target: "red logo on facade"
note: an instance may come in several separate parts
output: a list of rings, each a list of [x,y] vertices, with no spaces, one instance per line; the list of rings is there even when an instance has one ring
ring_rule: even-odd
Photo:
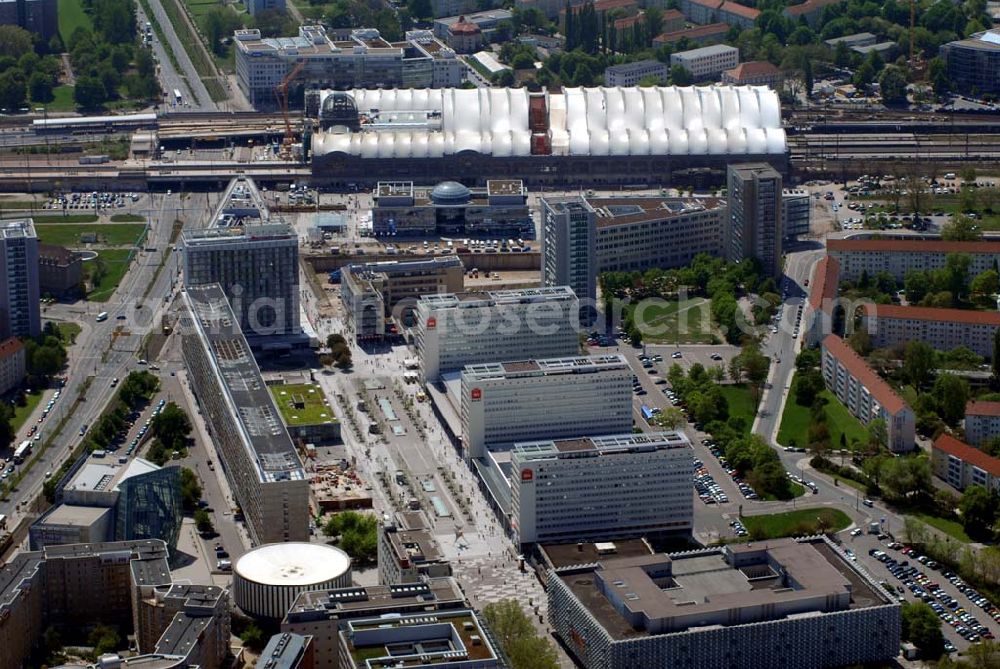
[[[430,316],[427,320],[427,324],[426,324],[428,329],[432,329],[436,328],[436,317],[432,316]]]
[[[522,482],[528,482],[533,480],[533,470],[526,468],[521,471],[521,478]]]
[[[472,401],[480,401],[482,396],[482,392],[480,388],[473,388],[470,393]]]

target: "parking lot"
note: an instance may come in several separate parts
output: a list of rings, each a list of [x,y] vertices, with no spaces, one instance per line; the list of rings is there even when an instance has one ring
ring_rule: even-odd
[[[134,193],[103,192],[93,191],[88,193],[73,192],[51,198],[42,205],[42,209],[70,211],[94,211],[123,209],[140,201],[142,194],[133,192]]]

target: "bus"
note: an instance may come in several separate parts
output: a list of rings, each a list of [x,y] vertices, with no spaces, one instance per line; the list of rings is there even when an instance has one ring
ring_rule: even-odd
[[[96,320],[98,322],[102,322],[107,320],[109,315],[108,316],[108,312],[104,311],[106,312],[101,312],[97,315]]]
[[[31,454],[32,446],[32,440],[25,440],[16,448],[13,456],[15,464],[20,464]]]
[[[655,414],[651,408],[644,404],[641,407],[641,411],[644,419],[650,424]]]
[[[182,102],[182,95],[180,91],[180,90],[175,88],[174,90],[173,88],[173,92],[175,103],[175,104],[180,105]]]

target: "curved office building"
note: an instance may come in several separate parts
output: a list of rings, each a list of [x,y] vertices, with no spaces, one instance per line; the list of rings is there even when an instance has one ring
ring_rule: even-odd
[[[248,552],[236,561],[233,571],[233,593],[235,602],[243,612],[256,617],[282,619],[300,593],[311,590],[347,587],[351,585],[351,558],[341,549],[327,545],[298,542],[288,542],[263,545]]]

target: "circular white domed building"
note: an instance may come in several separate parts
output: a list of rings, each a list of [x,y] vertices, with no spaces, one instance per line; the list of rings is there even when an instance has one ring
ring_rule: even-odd
[[[301,592],[312,590],[351,586],[351,564],[349,556],[339,548],[319,544],[290,542],[263,545],[248,552],[236,561],[233,571],[233,594],[236,605],[246,614],[259,617],[281,619]]]

